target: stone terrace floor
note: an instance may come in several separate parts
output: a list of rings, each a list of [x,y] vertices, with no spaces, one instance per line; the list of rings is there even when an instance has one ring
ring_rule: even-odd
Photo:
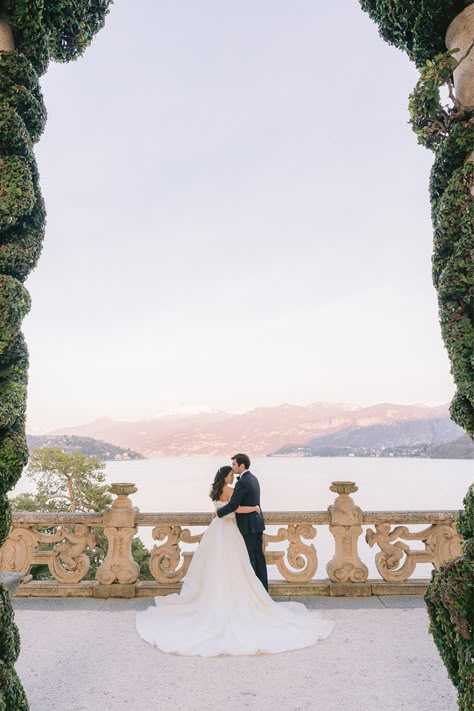
[[[32,711],[393,711],[457,711],[456,695],[431,637],[427,634],[428,619],[422,598],[409,596],[364,598],[293,598],[321,611],[322,616],[336,620],[336,629],[329,639],[307,649],[274,655],[206,658],[167,655],[148,645],[136,635],[134,623],[135,611],[154,603],[152,598],[127,600],[20,598],[13,599],[22,639],[22,651],[16,666],[28,695]]]

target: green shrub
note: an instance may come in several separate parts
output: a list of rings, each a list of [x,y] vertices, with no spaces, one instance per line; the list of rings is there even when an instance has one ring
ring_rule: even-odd
[[[473,247],[474,243],[474,214],[472,196],[474,185],[474,166],[468,159],[474,149],[474,112],[472,107],[461,107],[454,94],[453,72],[458,63],[464,59],[456,49],[446,52],[445,35],[450,23],[464,8],[471,4],[470,0],[360,0],[362,6],[377,23],[384,39],[407,52],[420,69],[420,77],[409,99],[409,110],[411,123],[420,143],[436,153],[430,179],[430,190],[434,236],[433,263],[433,281],[438,293],[439,316],[442,336],[451,364],[451,370],[457,390],[450,407],[451,418],[474,439],[474,325],[473,321],[474,281]],[[449,100],[442,102],[440,90],[442,86],[447,89]]]
[[[437,54],[445,50],[444,38],[450,22],[473,0],[360,0],[361,6],[378,25],[380,34],[387,42],[405,51],[418,67],[422,66],[427,60],[431,59]]]
[[[460,711],[472,711],[474,700],[474,666],[473,662],[474,652],[474,526],[474,486],[472,484],[464,500],[464,510],[458,514],[456,525],[459,532],[464,538],[463,555],[442,565],[439,570],[433,572],[432,580],[425,596],[430,622],[430,631],[451,679],[458,692],[458,704]]]
[[[32,148],[44,131],[46,112],[38,78],[46,70],[49,60],[66,61],[77,58],[85,49],[104,22],[111,0],[52,0],[36,2],[29,0],[5,0],[1,3],[1,16],[7,18],[13,34],[15,50],[0,52],[0,447],[0,546],[5,540],[11,525],[11,511],[6,494],[18,481],[28,457],[24,423],[25,419],[28,358],[25,344],[20,332],[22,321],[30,306],[30,297],[23,283],[36,264],[40,254],[44,235],[46,214],[39,186],[39,176]],[[16,657],[17,632],[5,598],[0,587],[0,711],[22,711],[28,707],[24,693],[12,665]]]

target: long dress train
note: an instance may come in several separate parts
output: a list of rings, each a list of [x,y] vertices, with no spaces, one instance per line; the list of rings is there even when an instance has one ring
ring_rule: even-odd
[[[234,514],[213,520],[204,534],[191,562],[180,593],[154,598],[155,605],[136,615],[136,631],[145,641],[165,652],[189,656],[213,657],[221,654],[242,655],[271,654],[308,647],[329,636],[335,627],[335,622],[321,618],[317,612],[308,610],[303,603],[289,602],[275,602],[265,590],[252,569],[244,541],[237,527]],[[214,502],[218,509],[224,502]]]

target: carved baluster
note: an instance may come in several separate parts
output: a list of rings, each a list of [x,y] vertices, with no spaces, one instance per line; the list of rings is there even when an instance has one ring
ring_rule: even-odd
[[[284,579],[290,582],[309,582],[317,572],[318,562],[315,546],[304,543],[301,539],[313,539],[316,535],[316,529],[309,523],[302,524],[290,524],[285,528],[280,528],[276,534],[264,534],[264,550],[269,543],[289,541],[286,557],[291,568],[286,564],[284,551],[264,551],[268,566],[274,564]]]
[[[375,555],[375,561],[377,569],[383,579],[387,581],[400,582],[404,581],[410,577],[415,569],[417,561],[416,552],[411,550],[407,544],[397,539],[402,537],[406,539],[409,532],[407,526],[398,526],[391,530],[391,525],[388,523],[375,524],[375,532],[372,528],[367,530],[365,538],[371,548],[377,543],[382,550]]]
[[[23,524],[19,525],[13,524],[8,538],[0,550],[0,571],[5,572],[18,572],[23,574],[23,584],[28,582],[33,578],[29,573],[30,568],[33,563],[33,557],[36,551],[38,544],[38,539],[34,532]]]
[[[92,548],[96,543],[95,537],[91,532],[89,526],[82,524],[76,524],[73,534],[71,530],[61,528],[55,537],[65,539],[62,543],[54,548],[47,557],[48,566],[55,579],[62,583],[76,583],[82,580],[85,576],[89,569],[90,563],[89,557],[84,552],[86,547]]]
[[[186,574],[193,556],[193,552],[182,552],[180,548],[180,541],[187,543],[194,543],[200,541],[203,534],[192,535],[189,529],[182,529],[181,526],[169,526],[161,525],[155,527],[152,532],[152,536],[154,540],[164,541],[163,544],[153,546],[150,555],[149,568],[154,578],[161,583],[176,583],[181,581]],[[182,563],[179,568],[180,563],[182,559]]]
[[[335,554],[333,558],[327,565],[326,569],[330,580],[337,583],[350,582],[358,583],[366,581],[368,576],[368,568],[360,559],[358,553],[358,539],[362,532],[363,513],[361,509],[355,505],[349,494],[359,490],[354,482],[337,481],[332,483],[330,490],[339,494],[334,503],[328,507],[331,520],[329,528],[335,539]]]
[[[391,582],[405,582],[413,573],[418,563],[432,563],[436,569],[449,558],[455,557],[461,554],[461,540],[453,525],[445,524],[434,524],[419,532],[411,533],[406,526],[396,526],[392,531],[390,523],[381,523],[375,525],[375,531],[369,528],[366,533],[366,541],[372,548],[376,543],[382,550],[375,555],[376,568],[384,580]],[[405,543],[398,539],[423,541],[425,547],[424,550],[412,549]],[[405,555],[405,561],[401,562]]]
[[[462,540],[457,531],[454,524],[449,525],[445,524],[436,524],[431,526],[425,540],[425,544],[427,549],[431,555],[434,567],[437,569],[448,560],[462,555]]]
[[[97,580],[102,584],[111,584],[117,581],[122,584],[132,584],[137,580],[139,573],[139,566],[133,559],[131,547],[131,541],[137,531],[135,520],[138,513],[138,508],[132,506],[132,501],[128,498],[130,494],[135,493],[137,489],[134,484],[126,483],[115,483],[110,486],[110,491],[117,496],[110,509],[106,510],[103,515],[104,531],[108,541],[108,548],[106,557],[103,563],[97,570]]]

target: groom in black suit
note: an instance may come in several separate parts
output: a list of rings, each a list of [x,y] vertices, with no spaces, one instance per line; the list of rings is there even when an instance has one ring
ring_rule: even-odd
[[[219,518],[235,511],[239,505],[252,506],[260,505],[260,488],[258,480],[249,470],[250,460],[246,454],[239,453],[232,457],[232,469],[238,480],[231,498],[228,503],[216,511]],[[263,533],[265,526],[262,511],[260,513],[236,514],[236,522],[245,542],[251,563],[256,575],[262,583],[264,587],[268,592],[268,584],[266,563],[263,551]]]

